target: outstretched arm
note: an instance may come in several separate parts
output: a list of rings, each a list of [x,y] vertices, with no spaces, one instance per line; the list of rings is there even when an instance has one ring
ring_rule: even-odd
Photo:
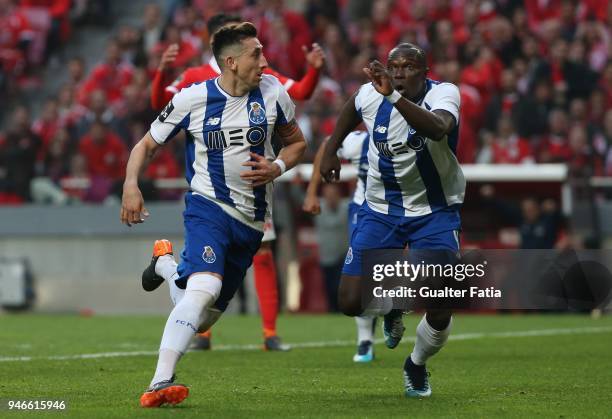
[[[390,76],[385,67],[378,61],[376,60],[363,70],[370,79],[373,85],[378,92],[393,102],[395,107],[413,129],[419,133],[435,141],[439,141],[452,131],[455,127],[457,122],[454,116],[449,112],[441,109],[432,111],[432,112],[422,108],[404,97],[401,97],[395,101],[391,96],[394,91]]]
[[[140,190],[138,186],[138,179],[140,174],[147,166],[154,156],[160,145],[156,142],[148,131],[147,134],[135,145],[130,154],[127,165],[126,172],[126,176],[123,187],[122,204],[120,216],[121,222],[129,226],[144,222],[144,220],[149,214],[144,205],[144,201]]]
[[[320,173],[323,178],[328,182],[339,180],[340,166],[340,161],[337,156],[337,152],[346,136],[358,126],[362,120],[355,107],[355,99],[358,93],[354,93],[345,104],[342,110],[330,139],[326,142],[321,160]]]

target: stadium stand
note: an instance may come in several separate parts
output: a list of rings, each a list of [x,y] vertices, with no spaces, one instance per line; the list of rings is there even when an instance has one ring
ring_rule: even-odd
[[[193,0],[114,2],[22,0],[0,0],[0,21],[11,29],[0,39],[0,87],[10,100],[0,131],[0,204],[39,203],[116,202],[127,151],[142,137],[155,114],[148,101],[151,81],[163,50],[171,43],[180,43],[179,57],[174,64],[174,75],[180,74],[185,67],[207,61],[210,56],[206,19],[219,12],[238,13],[258,26],[270,66],[293,77],[302,77],[305,67],[301,45],[316,41],[326,50],[326,66],[313,99],[298,105],[297,119],[309,142],[310,157],[333,128],[341,104],[364,81],[363,66],[372,59],[384,60],[391,47],[401,41],[416,42],[430,53],[430,78],[453,82],[460,87],[462,106],[458,158],[462,164],[511,164],[556,163],[568,165],[568,179],[575,184],[587,184],[594,175],[600,181],[612,173],[612,6],[605,1],[469,0],[441,1],[408,0],[330,1],[235,0],[219,2]],[[182,141],[175,141],[161,152],[147,172],[149,198],[175,200],[182,194],[179,180],[183,172]],[[294,207],[294,219],[310,224]],[[587,187],[587,202],[596,193]],[[561,199],[558,187],[551,198]]]

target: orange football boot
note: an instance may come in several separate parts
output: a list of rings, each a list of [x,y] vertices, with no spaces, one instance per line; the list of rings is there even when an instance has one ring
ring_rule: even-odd
[[[164,281],[162,277],[156,274],[155,267],[157,261],[160,256],[168,255],[173,255],[172,243],[168,240],[163,239],[155,241],[153,249],[153,255],[149,266],[143,271],[142,278],[142,286],[145,291],[152,291],[159,287]]]
[[[141,407],[149,408],[154,407],[159,407],[164,404],[168,404],[175,405],[180,403],[189,396],[189,388],[182,384],[175,384],[174,381],[175,377],[174,376],[169,380],[165,380],[155,384],[144,393],[143,394],[140,399],[140,403]]]

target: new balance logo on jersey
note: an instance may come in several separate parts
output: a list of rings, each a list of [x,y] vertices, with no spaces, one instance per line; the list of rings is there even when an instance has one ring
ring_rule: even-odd
[[[380,125],[379,125],[373,130],[376,132],[381,134],[385,134],[387,130],[387,127]]]
[[[211,117],[206,121],[206,125],[209,126],[215,126],[220,124],[221,118],[217,117]]]

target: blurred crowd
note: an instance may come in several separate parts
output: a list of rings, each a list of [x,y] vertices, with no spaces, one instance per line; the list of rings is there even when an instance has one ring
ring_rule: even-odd
[[[390,49],[400,42],[414,42],[428,51],[431,78],[456,83],[461,91],[460,141],[457,155],[461,163],[567,163],[573,177],[612,176],[612,4],[605,0],[306,0],[290,4],[303,6],[299,13],[280,0],[170,0],[163,6],[151,3],[143,8],[139,26],[122,26],[110,34],[102,59],[88,70],[82,57],[66,57],[62,62],[69,79],[33,116],[26,103],[12,109],[0,131],[0,203],[36,200],[101,202],[118,193],[128,152],[144,134],[157,114],[150,105],[150,87],[163,53],[170,44],[180,44],[171,72],[177,78],[185,68],[208,62],[211,53],[206,23],[210,17],[221,12],[239,15],[257,26],[267,60],[273,69],[296,80],[304,75],[307,65],[302,46],[318,42],[327,58],[312,98],[298,103],[297,119],[309,143],[310,159],[323,139],[331,133],[342,104],[365,80],[362,68],[374,58],[384,62]],[[0,0],[0,23],[4,28],[0,37],[0,89],[8,93],[32,67],[44,66],[49,56],[71,40],[71,25],[80,8],[87,11],[88,1]],[[156,158],[145,176],[152,181],[183,176],[182,141],[172,141]],[[181,193],[171,190],[158,191],[150,187],[150,198],[176,199]],[[94,2],[107,20],[112,11],[108,2]]]

